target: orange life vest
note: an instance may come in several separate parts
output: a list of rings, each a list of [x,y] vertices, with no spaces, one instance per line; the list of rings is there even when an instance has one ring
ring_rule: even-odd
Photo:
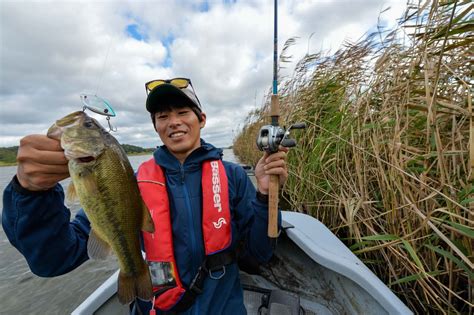
[[[221,252],[229,247],[232,241],[231,224],[231,217],[229,205],[228,181],[223,163],[219,160],[205,161],[202,165],[202,198],[203,202],[202,221],[202,229],[206,258],[217,258],[218,263],[208,268],[204,262],[189,288],[185,288],[180,279],[174,254],[170,209],[165,176],[160,166],[152,158],[141,165],[138,170],[137,179],[142,197],[151,214],[155,227],[155,233],[143,232],[143,236],[147,262],[149,263],[152,276],[153,288],[155,295],[154,304],[155,308],[165,311],[172,309],[177,310],[184,310],[193,304],[195,296],[203,289],[198,287],[198,281],[201,286],[209,269],[223,269],[226,264],[233,263]]]

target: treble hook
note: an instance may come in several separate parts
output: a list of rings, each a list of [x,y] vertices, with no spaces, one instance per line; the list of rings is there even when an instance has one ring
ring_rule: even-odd
[[[110,116],[107,116],[106,119],[108,123],[110,133],[111,132],[116,132],[117,130],[116,126],[115,128],[114,128],[111,123],[110,120]]]

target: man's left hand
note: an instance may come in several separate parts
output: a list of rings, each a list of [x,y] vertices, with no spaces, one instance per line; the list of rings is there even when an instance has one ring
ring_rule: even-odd
[[[267,152],[265,152],[262,158],[258,162],[255,169],[255,175],[257,182],[257,189],[261,194],[268,195],[270,178],[270,175],[278,175],[280,182],[280,186],[284,185],[288,177],[288,174],[286,160],[287,153],[289,150],[288,148],[280,146],[278,152],[270,154]]]

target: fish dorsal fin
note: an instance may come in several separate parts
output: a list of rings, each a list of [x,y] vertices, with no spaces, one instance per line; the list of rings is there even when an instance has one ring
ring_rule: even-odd
[[[72,183],[72,180],[67,189],[66,196],[67,200],[72,202],[72,201],[76,200],[78,196],[77,195],[75,187],[73,181]]]
[[[88,255],[91,259],[98,259],[103,260],[107,258],[110,253],[111,248],[110,248],[109,244],[102,239],[94,230],[95,229],[91,229],[89,236],[87,247]]]
[[[154,224],[152,218],[148,209],[144,202],[142,200],[142,219],[141,230],[144,231],[151,233],[153,233],[155,230]]]

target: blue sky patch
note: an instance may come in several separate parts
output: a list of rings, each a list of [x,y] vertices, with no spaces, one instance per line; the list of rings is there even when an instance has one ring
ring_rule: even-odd
[[[166,57],[162,65],[167,68],[171,68],[173,64],[170,49],[171,49],[170,45],[171,46],[175,38],[173,34],[171,33],[170,32],[167,36],[161,39],[162,44],[165,46],[167,54],[166,53]]]
[[[139,41],[146,41],[148,40],[148,36],[138,24],[131,24],[127,26],[126,31],[127,35]]]
[[[208,12],[210,9],[210,5],[208,1],[201,1],[203,2],[199,2],[196,6],[197,10],[200,12]]]

